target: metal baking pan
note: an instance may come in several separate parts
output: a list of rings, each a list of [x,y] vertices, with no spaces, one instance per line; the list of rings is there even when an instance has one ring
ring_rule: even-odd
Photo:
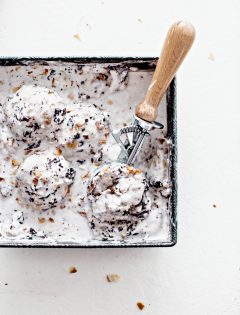
[[[68,242],[60,241],[56,243],[31,242],[14,240],[0,240],[0,247],[31,247],[70,248],[94,248],[117,247],[123,248],[134,247],[167,247],[174,246],[177,241],[177,129],[176,106],[176,79],[174,78],[169,87],[166,94],[167,106],[167,137],[172,139],[172,143],[170,161],[170,176],[172,184],[172,192],[168,208],[171,223],[170,232],[170,236],[168,241],[146,241],[139,243],[115,244],[111,244],[111,242],[95,241],[88,243],[85,245],[75,242]],[[76,57],[20,57],[0,57],[0,67],[11,66],[23,66],[36,63],[43,65],[47,65],[51,62],[54,62],[60,65],[63,63],[73,63],[77,65],[82,65],[94,63],[110,63],[123,65],[129,67],[135,67],[142,70],[154,70],[157,59],[156,57]]]

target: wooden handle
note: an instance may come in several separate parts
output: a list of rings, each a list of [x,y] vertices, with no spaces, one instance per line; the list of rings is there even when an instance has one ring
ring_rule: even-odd
[[[166,37],[152,80],[149,87],[145,98],[143,102],[139,104],[136,108],[135,114],[139,117],[147,121],[151,122],[156,120],[158,108],[159,104],[178,69],[192,45],[195,37],[195,30],[193,26],[187,22],[181,21],[173,24],[169,30]]]

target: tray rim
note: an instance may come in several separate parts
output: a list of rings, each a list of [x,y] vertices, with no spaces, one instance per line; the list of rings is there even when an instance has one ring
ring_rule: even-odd
[[[87,244],[85,245],[72,242],[67,243],[63,242],[53,243],[46,243],[44,244],[41,242],[37,244],[37,242],[26,244],[18,241],[14,242],[9,241],[3,242],[0,241],[0,248],[140,248],[163,247],[174,247],[177,243],[177,198],[178,194],[177,175],[177,126],[176,95],[176,77],[174,77],[167,90],[167,115],[171,118],[167,120],[168,128],[168,136],[171,132],[172,144],[170,162],[170,175],[172,183],[172,194],[170,198],[170,202],[172,213],[171,238],[169,242],[153,241],[146,243],[114,244]],[[134,66],[134,62],[139,65],[144,63],[153,64],[153,70],[159,57],[147,56],[142,57],[140,56],[92,56],[41,56],[20,56],[22,57],[14,56],[0,56],[0,67],[4,66],[25,65],[25,63],[33,62],[51,62],[82,63],[121,63],[123,62],[131,64]]]

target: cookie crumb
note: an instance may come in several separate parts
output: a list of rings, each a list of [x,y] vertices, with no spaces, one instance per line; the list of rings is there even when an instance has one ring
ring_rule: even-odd
[[[23,153],[26,155],[30,154],[32,151],[33,150],[28,150],[28,149]]]
[[[107,139],[103,138],[100,140],[100,144],[106,144],[106,140]]]
[[[12,161],[12,166],[19,166],[20,164],[20,162],[14,159]]]
[[[215,57],[213,53],[209,53],[208,58],[210,61],[215,61]]]
[[[142,173],[143,172],[139,169],[135,169],[134,167],[129,166],[128,169],[128,173],[130,174],[137,175]]]
[[[107,104],[110,105],[114,104],[113,103],[113,102],[110,98],[108,101],[107,99]]]
[[[217,207],[216,204],[213,204],[213,207],[216,208]]]
[[[45,223],[46,219],[43,217],[39,218],[38,217],[38,222],[41,224]]]
[[[79,141],[75,140],[72,142],[67,142],[66,144],[69,149],[75,149],[77,147],[78,143],[78,142]]]
[[[143,310],[145,306],[142,302],[137,302],[137,307],[141,310]]]
[[[32,182],[36,187],[38,185],[38,181],[39,181],[37,177],[35,177],[32,181]]]
[[[54,223],[55,222],[54,219],[50,217],[48,220],[50,221],[48,222]]]
[[[47,75],[49,71],[47,70],[49,69],[44,69],[43,73],[41,74],[46,75]]]
[[[73,274],[71,273],[77,273],[77,268],[73,266],[72,265],[69,269],[69,273]]]
[[[84,175],[83,174],[82,179],[85,179],[90,178],[91,175],[89,171]]]
[[[79,41],[81,40],[80,35],[81,34],[77,33],[72,36]]]
[[[41,172],[37,170],[34,172],[34,173],[37,178],[39,178],[43,175],[42,172]]]
[[[73,93],[70,93],[67,97],[69,98],[67,99],[74,100],[75,97]]]
[[[106,278],[108,282],[118,282],[120,280],[120,276],[117,274],[109,274],[105,276],[107,277]]]
[[[55,88],[56,88],[56,81],[54,77],[52,80],[52,87]]]
[[[62,154],[62,150],[60,148],[56,148],[54,153],[55,153],[56,156],[61,156]]]
[[[17,86],[12,89],[12,93],[16,93],[21,87],[22,86]]]
[[[69,186],[68,185],[65,189],[65,196],[69,195],[71,190],[71,187]]]
[[[104,126],[101,122],[97,121],[95,123],[96,127],[98,130],[102,130],[104,127]]]
[[[50,125],[52,121],[52,118],[47,116],[45,116],[45,120],[44,121],[45,125]]]

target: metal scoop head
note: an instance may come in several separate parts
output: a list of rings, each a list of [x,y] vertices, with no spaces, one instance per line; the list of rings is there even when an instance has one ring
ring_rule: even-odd
[[[149,133],[151,130],[156,128],[161,129],[164,127],[161,123],[155,122],[148,122],[140,118],[135,115],[135,119],[133,125],[123,128],[119,130],[112,130],[112,134],[114,138],[119,145],[121,149],[121,151],[117,159],[118,162],[124,163],[129,165],[133,164],[141,148],[144,141],[145,137],[150,135]]]

